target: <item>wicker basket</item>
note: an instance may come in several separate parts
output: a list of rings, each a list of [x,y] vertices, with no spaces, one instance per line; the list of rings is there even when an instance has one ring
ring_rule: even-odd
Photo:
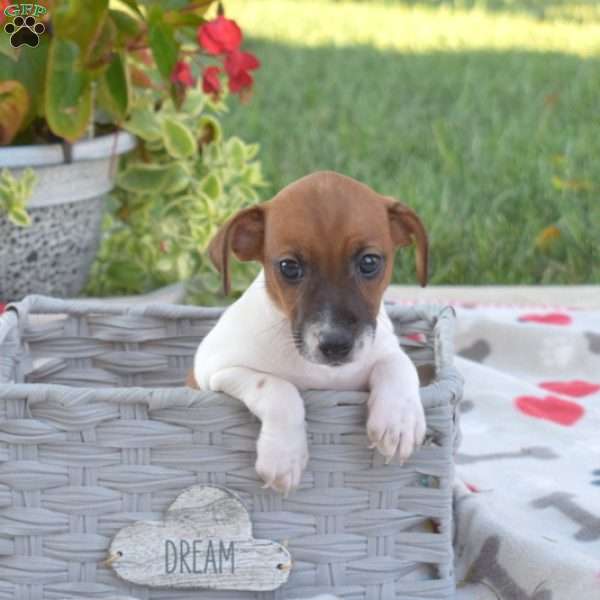
[[[0,319],[0,600],[34,600],[128,596],[148,600],[270,599],[299,598],[326,591],[351,600],[405,600],[446,599],[454,596],[452,540],[452,453],[458,438],[457,409],[463,380],[452,365],[452,309],[436,307],[388,308],[403,345],[422,373],[433,372],[433,379],[421,388],[428,424],[428,441],[404,466],[383,464],[383,457],[367,447],[365,393],[319,391],[304,394],[311,459],[300,488],[286,498],[262,488],[253,466],[258,423],[239,401],[221,394],[199,392],[181,387],[198,343],[214,324],[222,310],[170,305],[116,305],[92,301],[64,301],[34,295],[11,307]],[[256,536],[286,542],[296,563],[287,584],[275,592],[249,593],[153,589],[127,584],[102,564],[112,537],[123,526],[141,519],[161,519],[164,510],[184,488],[200,483],[214,483],[237,491],[250,511]]]

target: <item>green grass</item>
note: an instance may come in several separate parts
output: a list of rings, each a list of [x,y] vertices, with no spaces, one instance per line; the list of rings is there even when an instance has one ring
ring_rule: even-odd
[[[509,0],[348,2],[284,0],[227,0],[227,13],[238,21],[249,38],[245,45],[262,59],[251,104],[243,106],[234,101],[225,122],[227,132],[261,144],[263,166],[270,185],[265,197],[302,175],[318,169],[332,169],[356,177],[382,192],[405,200],[421,214],[430,233],[432,253],[431,278],[432,283],[464,284],[600,283],[600,10],[595,2]],[[414,282],[412,260],[406,254],[397,261],[396,281]],[[556,225],[561,235],[542,244],[535,243],[542,230]]]

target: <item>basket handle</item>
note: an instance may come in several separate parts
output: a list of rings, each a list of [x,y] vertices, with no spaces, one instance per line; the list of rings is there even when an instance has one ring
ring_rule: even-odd
[[[395,304],[385,306],[387,311],[394,324],[409,325],[419,321],[425,321],[434,331],[436,365],[438,369],[453,365],[454,353],[454,327],[456,316],[455,309],[451,306],[447,305],[427,304],[409,307]]]
[[[218,318],[222,313],[224,309],[220,307],[199,307],[162,303],[129,303],[121,301],[94,299],[62,299],[40,295],[29,295],[21,301],[10,305],[6,308],[11,308],[24,318],[33,313],[44,314],[68,314],[78,316],[90,313],[95,313],[115,315],[126,314],[153,317],[164,319],[197,318]]]
[[[21,352],[20,334],[18,316],[17,312],[8,306],[5,312],[0,317],[0,384],[7,383],[14,383],[17,379],[17,371],[19,367],[18,357]]]

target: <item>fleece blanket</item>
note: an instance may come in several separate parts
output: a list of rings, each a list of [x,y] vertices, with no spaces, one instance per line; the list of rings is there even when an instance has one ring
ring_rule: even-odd
[[[472,600],[600,600],[600,312],[551,308],[493,307],[457,304],[456,362],[466,381],[460,417],[463,439],[456,458],[455,529],[456,578],[459,588],[457,597]]]

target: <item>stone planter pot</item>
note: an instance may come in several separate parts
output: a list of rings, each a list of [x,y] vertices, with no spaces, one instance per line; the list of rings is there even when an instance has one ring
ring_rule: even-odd
[[[19,178],[26,167],[35,169],[38,180],[32,196],[26,204],[32,220],[31,226],[23,228],[13,225],[5,215],[0,214],[0,301],[16,301],[29,294],[43,294],[65,297],[77,295],[83,287],[100,242],[100,229],[106,194],[113,188],[116,170],[115,156],[134,149],[136,138],[125,132],[113,134],[79,142],[72,146],[72,162],[66,163],[61,144],[38,145],[0,148],[0,169],[7,168]]]

